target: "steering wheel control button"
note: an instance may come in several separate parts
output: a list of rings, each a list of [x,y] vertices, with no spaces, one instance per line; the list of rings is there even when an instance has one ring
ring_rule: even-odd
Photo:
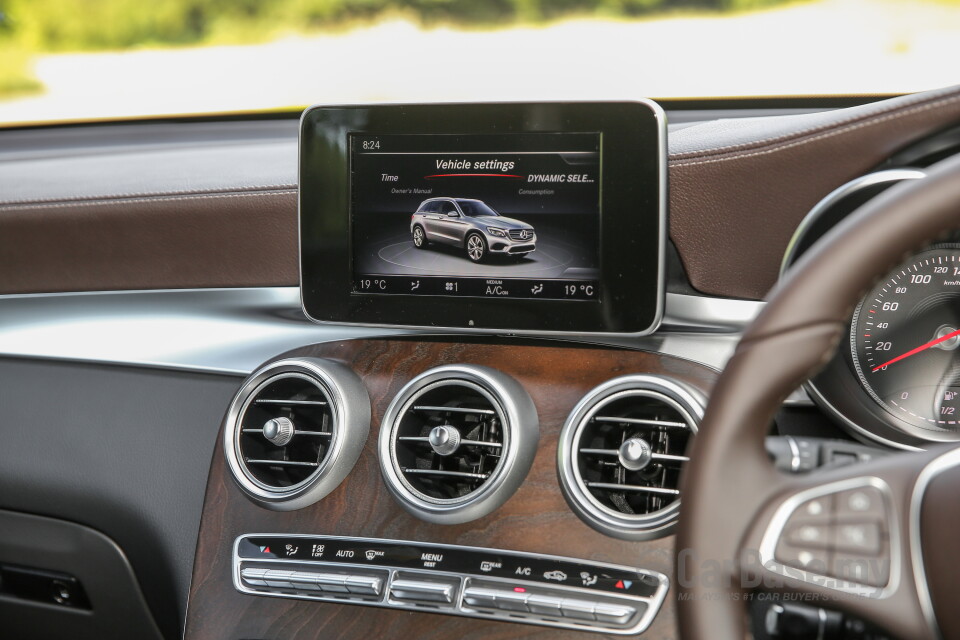
[[[666,576],[650,570],[531,553],[414,542],[329,536],[250,534],[236,539],[234,550],[234,587],[242,593],[439,613],[577,630],[633,635],[646,630],[661,607],[670,586]]]
[[[814,524],[801,524],[787,530],[786,540],[794,546],[805,548],[818,547],[827,548],[832,546],[834,538],[834,530],[830,525]]]
[[[880,479],[860,478],[835,483],[818,489],[808,490],[801,495],[822,492],[807,500],[798,502],[797,497],[786,499],[774,515],[760,545],[760,560],[769,570],[795,578],[799,576],[792,569],[802,569],[801,579],[817,582],[830,580],[829,587],[837,590],[864,593],[864,588],[883,588],[890,580],[894,526]],[[784,574],[784,567],[792,571]]]
[[[857,489],[838,493],[836,497],[836,515],[839,520],[851,518],[886,520],[886,509],[882,493],[876,487],[864,487]]]
[[[835,553],[833,557],[829,575],[846,582],[876,587],[884,587],[889,583],[890,561],[888,553],[878,557],[865,557],[859,554]]]
[[[853,523],[836,525],[836,539],[834,549],[841,552],[848,552],[854,554],[876,556],[881,552],[882,538],[881,527],[878,522],[871,523]]]
[[[775,552],[776,560],[786,566],[821,574],[825,574],[829,570],[830,562],[829,552],[825,549],[813,549],[801,548],[782,543]]]

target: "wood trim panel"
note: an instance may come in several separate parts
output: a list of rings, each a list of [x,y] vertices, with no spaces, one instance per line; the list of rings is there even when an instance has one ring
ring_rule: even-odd
[[[673,537],[637,544],[606,537],[584,524],[565,503],[557,479],[556,454],[559,433],[574,404],[591,388],[613,377],[635,373],[665,375],[708,393],[717,375],[713,370],[685,360],[646,352],[588,347],[545,341],[451,342],[416,339],[375,339],[327,343],[284,354],[328,358],[347,363],[362,377],[370,393],[373,413],[370,437],[357,464],[342,485],[320,502],[295,512],[272,512],[248,500],[229,476],[221,448],[217,445],[209,478],[191,588],[186,639],[223,639],[406,638],[598,638],[599,634],[424,613],[341,604],[300,601],[239,594],[232,585],[230,560],[233,540],[242,533],[281,532],[374,537],[508,549],[631,565],[657,570],[673,578]],[[408,514],[392,498],[382,480],[376,449],[380,421],[389,402],[404,384],[426,369],[455,362],[492,366],[516,378],[534,399],[540,418],[540,446],[528,477],[518,492],[493,514],[463,525],[433,525]],[[650,629],[641,637],[657,639],[677,637],[672,587],[666,602]]]

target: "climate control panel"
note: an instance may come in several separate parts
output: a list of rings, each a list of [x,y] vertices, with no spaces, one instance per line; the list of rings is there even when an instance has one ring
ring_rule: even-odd
[[[236,590],[250,594],[396,608],[627,635],[641,633],[649,626],[665,598],[669,583],[667,577],[657,572],[630,567],[521,552],[392,540],[324,536],[249,534],[237,538],[234,549],[233,577]]]

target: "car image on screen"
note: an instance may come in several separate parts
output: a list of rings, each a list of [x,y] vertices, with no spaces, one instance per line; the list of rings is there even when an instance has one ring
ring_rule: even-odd
[[[467,258],[476,263],[482,262],[491,254],[505,255],[521,257],[536,250],[536,234],[532,225],[501,215],[481,200],[451,197],[425,199],[412,216],[410,230],[414,246],[419,249],[427,248],[431,242],[450,245],[464,249]]]

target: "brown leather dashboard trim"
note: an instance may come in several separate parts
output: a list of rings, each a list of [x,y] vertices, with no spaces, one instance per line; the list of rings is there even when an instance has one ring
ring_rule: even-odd
[[[755,299],[764,297],[777,279],[779,265],[792,233],[808,211],[825,195],[846,182],[873,169],[900,148],[960,120],[960,86],[947,89],[910,95],[854,108],[790,118],[774,118],[737,122],[717,121],[682,129],[672,138],[669,165],[670,193],[670,232],[694,288],[711,295]],[[690,149],[700,139],[703,149]]]
[[[235,166],[225,160],[237,147],[196,158],[187,149],[174,156],[140,153],[135,163],[124,163],[122,155],[103,165],[120,174],[117,193],[43,200],[44,185],[71,186],[66,180],[29,172],[29,167],[17,165],[15,174],[31,184],[25,192],[39,196],[0,200],[0,294],[206,287],[292,286],[298,285],[296,192],[292,159],[287,167],[285,142],[266,154],[254,145]],[[831,190],[874,168],[902,147],[960,121],[960,86],[831,111],[797,115],[710,121],[671,131],[669,142],[670,233],[693,287],[707,295],[761,299],[776,281],[779,264],[792,233],[807,212]],[[154,165],[170,184],[171,191],[141,193],[139,175]],[[200,172],[212,183],[227,168],[229,188],[184,189]],[[68,164],[55,165],[61,171],[73,172],[87,156],[79,156]],[[84,189],[59,189],[58,193],[83,193]],[[177,172],[192,157],[194,164]],[[153,184],[164,187],[163,177]]]
[[[187,193],[111,198],[95,198],[56,202],[35,202],[0,205],[0,294],[103,290],[260,286],[285,286],[297,283],[298,264],[296,234],[296,188],[281,188],[273,190]]]

